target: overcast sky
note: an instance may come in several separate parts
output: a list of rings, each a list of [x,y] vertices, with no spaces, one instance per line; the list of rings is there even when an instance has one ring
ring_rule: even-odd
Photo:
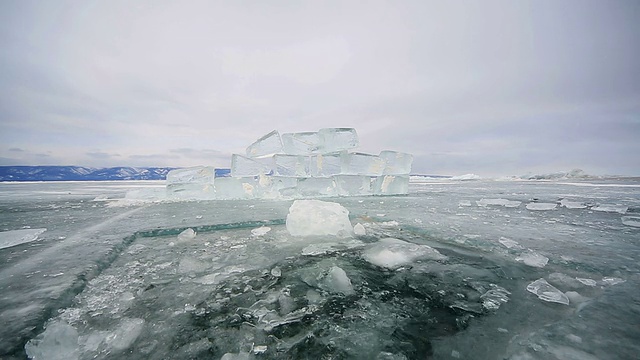
[[[356,127],[363,152],[376,153],[385,149],[413,153],[415,173],[442,174],[517,175],[583,168],[587,173],[640,175],[640,1],[541,0],[537,1],[128,1],[44,1],[0,0],[0,165],[169,166],[211,165],[229,168],[231,153],[240,153],[257,138],[276,128],[280,133],[315,130],[325,127]]]

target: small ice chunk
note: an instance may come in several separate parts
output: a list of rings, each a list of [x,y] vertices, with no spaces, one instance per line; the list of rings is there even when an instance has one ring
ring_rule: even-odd
[[[472,206],[471,202],[468,200],[461,200],[460,202],[459,200],[459,205],[457,206],[462,207],[468,207]]]
[[[626,282],[625,281],[625,280],[615,277],[603,277],[602,280],[603,285],[614,285],[618,284]]]
[[[492,206],[502,206],[510,208],[517,207],[519,207],[521,203],[520,201],[513,201],[506,199],[484,199],[484,198],[476,202],[476,204],[481,207]]]
[[[591,210],[605,212],[614,212],[622,214],[626,213],[628,209],[628,206],[624,205],[614,204],[603,204],[592,207]]]
[[[261,227],[253,229],[251,231],[252,236],[257,237],[262,236],[268,233],[271,229],[270,227],[265,226],[261,226]]]
[[[526,287],[527,291],[528,291],[538,296],[541,300],[549,302],[553,302],[562,304],[569,305],[569,300],[567,296],[559,290],[548,283],[544,278],[541,278],[531,283]]]
[[[329,271],[320,284],[320,287],[324,290],[334,293],[340,293],[348,295],[355,293],[351,281],[344,270],[337,266],[333,266]]]
[[[275,175],[281,176],[294,177],[302,177],[309,176],[309,157],[297,155],[278,154],[274,156],[275,166]]]
[[[523,248],[519,245],[519,243],[511,239],[505,238],[506,237],[501,237],[498,241],[504,246],[508,248],[509,249],[516,248],[514,249],[519,249]]]
[[[282,274],[282,272],[280,268],[278,267],[273,267],[275,268],[271,269],[270,274],[275,277],[280,277]]]
[[[353,229],[348,216],[350,212],[341,205],[337,203],[317,200],[295,200],[290,208],[286,220],[286,227],[290,234],[294,236],[315,236],[332,235],[340,237],[350,237]]]
[[[309,155],[321,153],[321,142],[319,132],[299,132],[297,133],[288,133],[282,134],[281,138],[282,140],[284,153],[291,155]]]
[[[251,360],[252,358],[251,354],[245,352],[242,352],[238,353],[226,353],[219,359],[222,360]]]
[[[592,286],[593,288],[597,284],[595,280],[587,278],[580,278],[576,277],[576,280],[583,284],[587,286]]]
[[[543,211],[552,210],[556,208],[558,204],[552,203],[543,203],[531,202],[526,205],[526,209],[528,210],[535,211]]]
[[[252,352],[257,355],[265,353],[268,349],[269,348],[265,345],[257,345],[253,347]]]
[[[354,234],[359,236],[363,236],[366,235],[366,230],[364,226],[361,223],[357,223],[354,227]]]
[[[483,308],[489,311],[494,311],[498,310],[501,305],[509,301],[509,297],[508,297],[511,293],[505,289],[501,287],[494,284],[490,284],[492,288],[480,296],[482,303]]]
[[[79,358],[80,352],[78,343],[79,337],[77,330],[67,323],[60,321],[47,324],[45,331],[29,341],[25,346],[25,351],[28,357],[34,360],[70,360]]]
[[[284,152],[283,151],[283,147],[281,139],[279,134],[277,130],[273,130],[273,131],[263,136],[257,140],[246,149],[246,155],[251,158],[267,156]]]
[[[314,178],[299,178],[297,184],[297,190],[298,194],[302,197],[324,197],[333,196],[337,195],[337,186],[336,181],[332,178],[312,177]]]
[[[9,231],[4,231],[0,232],[0,249],[12,247],[21,244],[25,243],[32,242],[38,239],[39,235],[46,231],[48,229],[44,228],[30,229],[13,230]]]
[[[635,227],[640,227],[640,217],[626,216],[625,216],[621,218],[623,225]]]
[[[435,249],[426,245],[420,245],[393,238],[385,238],[377,242],[363,253],[363,258],[367,261],[375,265],[388,268],[395,268],[412,263],[414,261],[419,259],[442,260],[446,259],[446,256],[442,255]]]
[[[263,174],[269,174],[273,172],[274,164],[273,165],[274,158],[272,157],[259,159],[255,158],[250,158],[237,154],[232,154],[231,175],[232,177],[236,177],[257,176]]]
[[[310,157],[309,167],[309,171],[311,176],[318,177],[323,177],[337,175],[341,173],[341,153],[335,153],[333,154],[321,154],[315,155]]]
[[[578,202],[570,201],[566,199],[562,199],[560,202],[560,205],[565,207],[568,209],[584,209],[587,207],[584,203]]]
[[[455,176],[453,176],[449,179],[452,180],[466,181],[469,180],[480,180],[481,178],[479,175],[470,173],[471,174],[466,174]]]
[[[341,161],[342,174],[357,175],[379,176],[382,175],[386,165],[385,160],[375,155],[360,153],[348,153],[342,154]]]
[[[522,254],[514,260],[518,261],[522,261],[526,265],[534,267],[543,268],[547,264],[549,259],[542,255],[532,251],[530,252]]]
[[[336,183],[338,195],[343,196],[372,195],[372,188],[371,179],[369,176],[361,175],[337,175],[333,177]]]
[[[373,186],[373,190],[374,194],[379,195],[400,195],[408,193],[409,180],[409,176],[401,175],[385,175],[383,176],[377,177]]]
[[[386,150],[379,153],[379,157],[385,161],[385,168],[382,174],[389,175],[409,175],[411,171],[413,157],[411,154],[393,151]]]
[[[188,228],[180,233],[177,238],[179,242],[180,240],[181,242],[185,241],[188,241],[193,239],[196,237],[196,233],[192,228]]]
[[[359,146],[358,136],[354,128],[323,128],[318,131],[320,139],[320,150],[324,153],[329,153],[353,149]]]

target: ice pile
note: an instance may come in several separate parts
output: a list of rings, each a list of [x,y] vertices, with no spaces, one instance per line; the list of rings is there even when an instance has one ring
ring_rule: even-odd
[[[407,194],[411,167],[413,158],[410,154],[386,150],[374,155],[352,151],[360,144],[354,128],[325,128],[315,132],[286,133],[281,135],[275,130],[265,135],[246,148],[246,154],[232,154],[230,176],[216,177],[213,167],[197,167],[172,170],[167,177],[167,193],[169,197],[183,199],[274,199],[285,198],[289,199],[340,196],[386,195]]]

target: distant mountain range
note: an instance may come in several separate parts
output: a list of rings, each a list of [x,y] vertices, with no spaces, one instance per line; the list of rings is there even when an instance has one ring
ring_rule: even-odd
[[[164,180],[168,172],[175,168],[155,167],[127,167],[97,168],[74,166],[0,166],[0,181],[95,181],[118,180]]]

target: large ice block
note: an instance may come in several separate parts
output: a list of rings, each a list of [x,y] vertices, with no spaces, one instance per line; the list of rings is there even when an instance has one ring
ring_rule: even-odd
[[[207,166],[197,166],[195,167],[183,168],[171,170],[167,175],[166,180],[166,184],[187,183],[198,183],[202,184],[209,183],[213,183],[215,171],[213,167]]]
[[[337,191],[339,196],[353,196],[372,195],[372,190],[371,177],[363,175],[336,175],[334,177],[337,187]]]
[[[298,178],[294,177],[261,175],[258,179],[258,185],[256,195],[257,197],[266,199],[293,198],[296,194],[296,189]]]
[[[246,155],[253,158],[256,157],[261,157],[268,156],[284,152],[283,151],[282,143],[279,132],[275,130],[267,134],[257,140],[246,149]]]
[[[373,193],[376,195],[395,195],[406,194],[408,193],[409,177],[408,175],[385,175],[377,177],[373,186]]]
[[[340,237],[349,237],[352,233],[352,226],[348,216],[349,212],[346,208],[337,203],[317,200],[295,200],[290,208],[286,220],[286,227],[289,233],[294,236],[315,236],[332,235]]]
[[[334,153],[330,154],[322,154],[314,155],[310,157],[309,166],[309,171],[311,176],[318,177],[326,177],[339,174],[341,173],[341,153]]]
[[[288,133],[282,134],[281,138],[282,140],[284,153],[291,155],[306,155],[317,154],[321,152],[321,142],[319,132],[299,132],[297,133]]]
[[[215,182],[215,198],[223,200],[236,199],[250,199],[256,197],[258,181],[255,177],[225,177],[221,178],[217,178]]]
[[[297,155],[293,155],[278,154],[274,155],[275,167],[275,175],[283,176],[302,177],[309,176],[309,157],[305,156]]]
[[[379,156],[381,158],[385,161],[385,168],[383,172],[386,175],[406,175],[410,174],[413,158],[411,154],[399,152],[385,150],[380,153]]]
[[[377,176],[382,175],[385,168],[385,161],[381,158],[375,155],[360,153],[344,153],[341,157],[341,169],[342,174]]]
[[[246,157],[238,154],[232,154],[231,176],[236,177],[257,176],[263,174],[269,174],[273,172],[273,157],[259,159]]]
[[[330,177],[325,178],[319,177],[311,177],[309,178],[299,178],[297,185],[297,192],[299,196],[304,197],[316,197],[337,196],[337,188],[336,183],[334,179]]]
[[[325,128],[319,130],[320,140],[320,151],[323,153],[329,153],[352,149],[356,148],[359,144],[358,136],[354,128]]]
[[[190,200],[199,199],[215,199],[214,183],[195,183],[178,183],[168,184],[166,187],[166,197],[170,199]]]

